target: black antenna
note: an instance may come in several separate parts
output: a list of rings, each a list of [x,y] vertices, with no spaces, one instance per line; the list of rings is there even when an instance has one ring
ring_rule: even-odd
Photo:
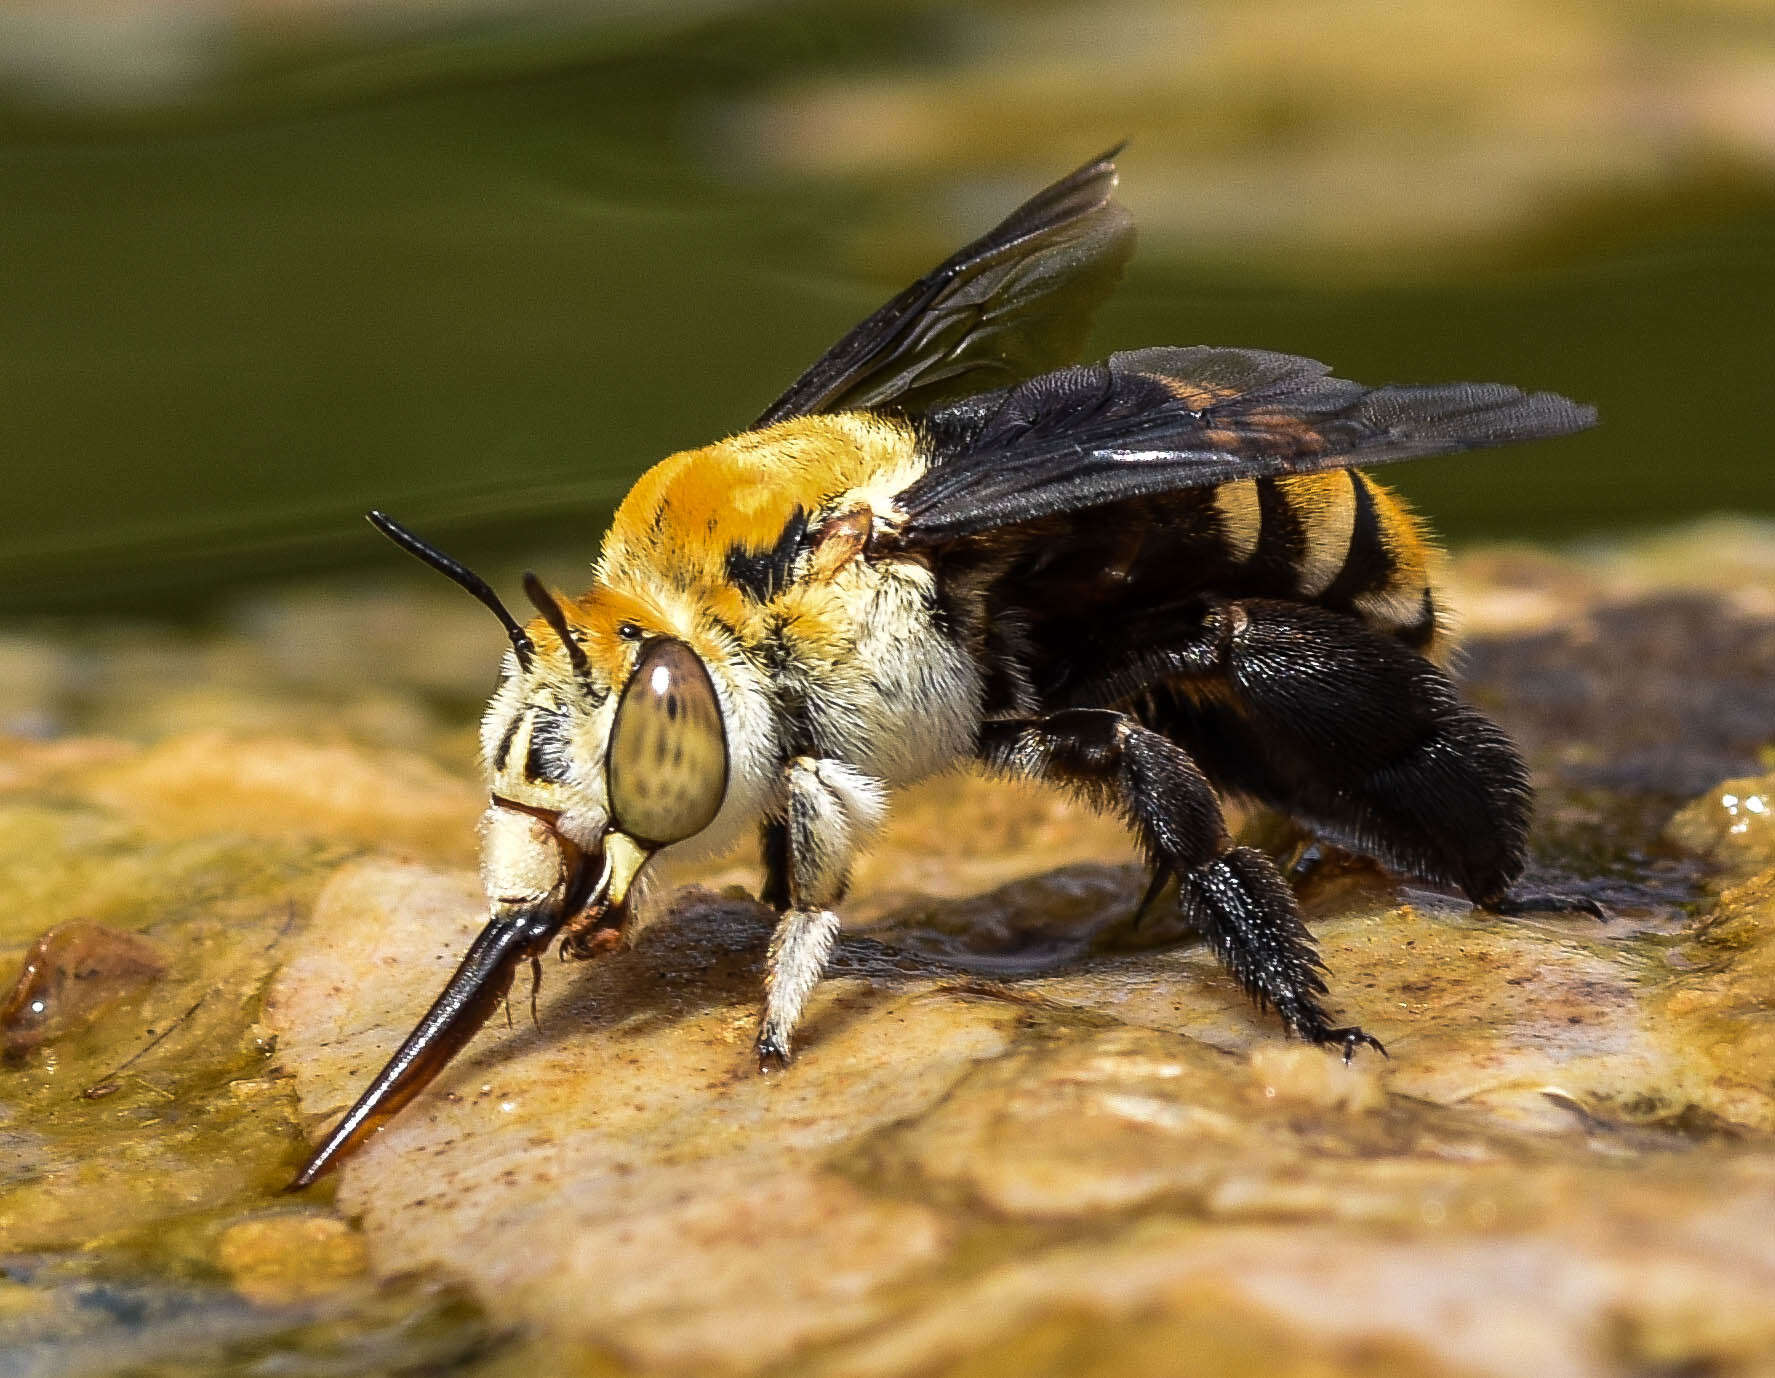
[[[535,653],[534,645],[522,627],[512,616],[486,581],[426,542],[379,510],[371,510],[366,518],[382,533],[402,548],[463,588],[492,611],[507,631],[521,668],[527,671],[531,668]]]
[[[576,677],[583,682],[590,682],[590,666],[583,647],[570,635],[568,623],[563,609],[533,571],[527,571],[523,576],[523,586],[529,599],[562,642]]]

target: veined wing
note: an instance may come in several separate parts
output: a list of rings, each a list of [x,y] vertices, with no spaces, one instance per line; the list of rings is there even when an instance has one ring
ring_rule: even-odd
[[[945,400],[999,388],[1075,359],[1088,332],[1091,314],[1111,289],[1133,250],[1133,225],[1127,211],[1113,200],[1119,147],[1086,164],[1030,199],[995,227],[889,301],[838,341],[756,420],[755,429],[807,413],[886,408],[917,414]]]
[[[1200,347],[1148,349],[1116,354],[1104,363],[1065,369],[934,411],[921,422],[933,459],[930,469],[900,494],[900,545],[933,546],[984,530],[1160,492],[1437,454],[1570,433],[1594,424],[1595,411],[1550,392],[1527,393],[1501,384],[1368,387],[1328,376],[1327,367],[1309,359],[1262,351]]]

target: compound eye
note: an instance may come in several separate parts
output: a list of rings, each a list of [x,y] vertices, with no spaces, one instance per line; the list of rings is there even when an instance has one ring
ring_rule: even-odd
[[[658,638],[645,649],[618,705],[606,764],[611,823],[636,841],[661,847],[699,833],[716,817],[725,795],[729,770],[724,726],[714,686],[703,663],[683,642]]]

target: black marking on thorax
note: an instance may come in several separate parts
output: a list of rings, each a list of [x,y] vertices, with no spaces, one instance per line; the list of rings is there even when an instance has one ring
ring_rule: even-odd
[[[765,550],[751,550],[737,543],[729,547],[724,560],[727,578],[755,601],[768,602],[782,592],[793,579],[795,564],[801,553],[807,536],[808,518],[805,510],[797,506],[774,544]]]

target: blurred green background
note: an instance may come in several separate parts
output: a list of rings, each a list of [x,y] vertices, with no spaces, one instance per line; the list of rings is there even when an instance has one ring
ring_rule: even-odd
[[[392,565],[359,514],[382,505],[470,559],[506,564],[537,548],[591,553],[613,500],[658,455],[740,428],[853,319],[1046,181],[1124,136],[1123,190],[1143,230],[1140,256],[1098,331],[1099,351],[1157,343],[1241,343],[1311,354],[1366,382],[1493,379],[1562,390],[1601,407],[1603,427],[1575,441],[1400,467],[1393,478],[1452,536],[1582,536],[1722,509],[1774,512],[1775,8],[1752,0],[1490,0],[1484,4],[1213,0],[997,4],[827,3],[422,4],[405,0],[5,0],[0,16],[0,600],[6,611],[190,611],[243,582]]]

